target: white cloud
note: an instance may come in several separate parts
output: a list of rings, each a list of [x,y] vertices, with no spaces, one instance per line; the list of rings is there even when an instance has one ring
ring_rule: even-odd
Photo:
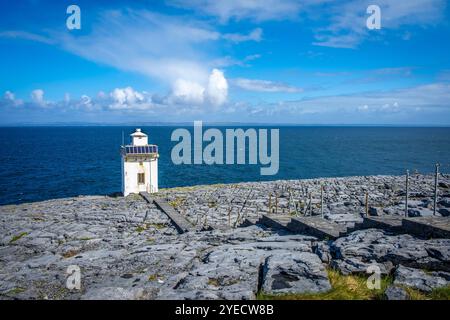
[[[248,67],[251,65],[247,62],[249,62],[253,61],[262,57],[261,56],[260,54],[251,54],[253,55],[248,55],[243,58],[244,59],[238,60],[240,59],[235,59],[229,56],[227,56],[217,59],[213,61],[212,65],[216,67],[227,67],[237,65],[237,66]]]
[[[368,105],[364,105],[362,106],[358,106],[357,109],[359,111],[368,111],[369,109]]]
[[[7,91],[4,93],[2,106],[3,104],[15,106],[19,106],[23,105],[23,100],[19,99],[16,99],[15,95],[14,93],[10,91]]]
[[[44,91],[41,89],[36,89],[31,92],[31,98],[34,103],[39,106],[44,106],[47,104],[45,100],[44,99]]]
[[[103,92],[99,92],[97,101],[100,105],[104,105],[106,100],[108,104],[106,108],[110,110],[151,110],[154,106],[149,95],[145,92],[140,92],[135,90],[131,87],[126,87],[124,88],[115,88],[109,95],[109,100],[107,95]]]
[[[223,72],[217,69],[213,69],[209,77],[206,87],[201,84],[183,79],[179,79],[175,82],[170,95],[168,98],[169,103],[174,104],[183,104],[199,106],[206,104],[214,107],[218,107],[222,105],[226,102],[228,94],[228,83],[224,76]]]
[[[283,83],[270,81],[266,80],[248,79],[242,78],[232,79],[232,83],[236,86],[246,90],[252,91],[263,92],[271,92],[298,93],[303,91],[303,89],[298,87],[288,85]]]
[[[379,0],[375,3],[381,8],[381,30],[372,32],[366,28],[366,20],[369,16],[366,12],[366,8],[374,2],[370,0],[351,0],[351,1],[331,3],[321,17],[329,17],[326,25],[315,30],[315,39],[314,45],[341,48],[355,48],[363,41],[372,37],[376,39],[380,37],[384,34],[384,30],[393,29],[397,29],[403,26],[413,25],[418,26],[427,26],[436,24],[443,21],[445,8],[445,0],[417,0],[401,1]],[[398,37],[403,38],[405,33],[401,33]]]
[[[208,99],[212,105],[217,106],[221,106],[226,102],[228,94],[228,82],[224,76],[223,72],[217,69],[213,69],[211,74],[210,74],[208,83],[207,92]]]
[[[188,104],[183,98],[182,90],[178,92],[180,100],[175,99],[172,91],[168,96],[160,98],[142,91],[137,91],[129,87],[115,89],[110,92],[92,98],[86,95],[69,101],[50,102],[53,107],[51,115],[59,121],[71,121],[76,114],[78,121],[88,120],[105,123],[109,119],[120,122],[125,120],[132,121],[191,121],[200,117],[206,121],[226,121],[286,123],[316,123],[393,124],[450,124],[450,83],[434,83],[408,88],[379,92],[370,92],[318,97],[272,103],[249,104],[241,101],[235,102],[225,102],[227,92],[225,78],[218,70],[211,73],[211,81],[205,86],[197,86],[198,92],[203,93],[192,99],[204,102],[200,104]],[[21,116],[24,122],[30,112],[38,112],[45,116],[43,108],[36,108],[36,101],[24,102],[23,107],[7,110],[13,115]],[[12,93],[8,93],[0,102],[1,107],[13,107]],[[222,104],[221,108],[213,109],[213,97]],[[37,94],[37,101],[45,101],[43,94]],[[205,110],[214,110],[214,112],[205,112]]]
[[[15,96],[14,93],[10,92],[11,91],[6,91],[4,95],[4,99],[8,100],[13,101],[15,100]]]
[[[384,92],[377,92],[357,93],[345,95],[326,96],[311,98],[295,101],[285,101],[280,104],[271,105],[266,107],[262,112],[269,112],[278,114],[289,115],[320,114],[324,115],[333,113],[342,114],[343,118],[345,113],[354,115],[355,111],[364,111],[372,114],[375,118],[384,114],[402,113],[403,119],[407,119],[409,113],[417,110],[417,108],[431,112],[444,112],[447,116],[447,122],[450,123],[450,84],[438,83],[434,83],[415,87],[400,89]],[[421,120],[426,122],[426,118]]]
[[[64,95],[64,102],[69,103],[71,99],[70,94],[66,92]]]
[[[232,33],[225,34],[221,37],[236,43],[248,41],[253,41],[258,42],[262,40],[262,36],[263,32],[261,28],[256,28],[248,34]]]
[[[49,38],[48,37],[29,32],[18,30],[8,30],[6,31],[0,32],[0,37],[5,38],[16,38],[29,40],[48,44],[52,44],[55,42]]]
[[[140,93],[134,90],[130,87],[125,87],[127,88],[116,88],[110,95],[112,98],[115,104],[122,106],[122,105],[126,105],[138,103],[143,101],[144,99],[143,95]]]
[[[279,20],[292,19],[297,17],[302,6],[302,2],[295,0],[286,0],[282,1],[276,0],[228,0],[224,1],[212,0],[169,0],[168,3],[174,6],[182,8],[189,9],[208,15],[216,17],[222,22],[226,22],[231,19],[241,20],[242,19],[248,19],[256,21]],[[318,2],[318,0],[304,0],[304,2]]]
[[[185,17],[176,17],[159,14],[143,10],[135,10],[130,9],[121,11],[104,11],[93,25],[90,32],[84,35],[74,35],[70,33],[56,33],[52,35],[65,50],[93,61],[115,67],[122,70],[140,73],[167,83],[171,85],[179,78],[197,82],[207,80],[210,64],[209,50],[221,37],[220,33],[213,30],[206,24],[190,20]]]
[[[195,82],[188,81],[184,79],[177,79],[174,84],[171,95],[172,100],[171,101],[176,103],[189,104],[203,104],[204,98],[205,88],[201,85]]]

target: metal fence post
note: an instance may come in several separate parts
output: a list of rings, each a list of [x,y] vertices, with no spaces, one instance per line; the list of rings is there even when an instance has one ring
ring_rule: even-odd
[[[369,194],[368,196],[368,191],[366,191],[365,196],[365,214],[367,218],[368,216],[369,208],[368,204],[368,200]]]
[[[408,206],[409,190],[409,170],[406,170],[406,191],[405,208],[405,217],[408,217]]]
[[[324,197],[323,199],[323,194],[324,188],[322,184],[321,186],[321,215],[323,219],[324,217],[323,203]]]
[[[268,210],[268,214],[271,214],[272,213],[272,209],[271,196],[272,196],[270,192],[269,197]]]
[[[278,195],[279,194],[275,193],[275,214],[279,213],[278,212]]]
[[[309,196],[309,215],[312,216],[312,191]]]
[[[435,177],[434,194],[434,202],[433,215],[436,215],[437,206],[438,190],[438,185],[439,167],[439,163],[436,163],[435,173]]]

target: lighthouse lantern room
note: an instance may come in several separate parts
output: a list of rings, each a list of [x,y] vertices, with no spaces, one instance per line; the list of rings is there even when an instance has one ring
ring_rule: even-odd
[[[152,145],[148,144],[148,136],[139,129],[138,129],[131,135],[132,143],[129,145],[124,145],[121,147],[122,165],[122,190],[124,197],[132,193],[146,192],[153,193],[158,192],[158,157],[159,157],[157,145]]]

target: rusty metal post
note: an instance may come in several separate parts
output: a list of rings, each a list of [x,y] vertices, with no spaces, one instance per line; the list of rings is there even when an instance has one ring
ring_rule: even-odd
[[[323,194],[324,188],[322,184],[321,187],[321,215],[323,219],[324,217],[323,203],[324,201]]]
[[[439,167],[439,163],[436,163],[435,173],[435,177],[434,194],[434,200],[433,215],[436,215],[437,208],[438,190],[438,185]]]
[[[278,212],[278,195],[279,194],[275,193],[275,214],[279,213]]]
[[[269,195],[268,212],[269,210],[268,214],[271,214],[272,213],[272,209],[271,196],[271,192]]]
[[[368,191],[366,191],[365,196],[365,216],[368,217],[369,207],[368,200],[369,202],[369,196]]]
[[[406,191],[405,206],[405,217],[408,217],[408,206],[409,190],[409,170],[406,170],[406,189],[405,187]]]
[[[309,195],[309,215],[312,216],[312,191]]]

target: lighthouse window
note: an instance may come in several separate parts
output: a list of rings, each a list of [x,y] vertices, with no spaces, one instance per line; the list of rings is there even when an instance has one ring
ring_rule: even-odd
[[[143,173],[138,173],[138,184],[145,184],[145,174]]]

